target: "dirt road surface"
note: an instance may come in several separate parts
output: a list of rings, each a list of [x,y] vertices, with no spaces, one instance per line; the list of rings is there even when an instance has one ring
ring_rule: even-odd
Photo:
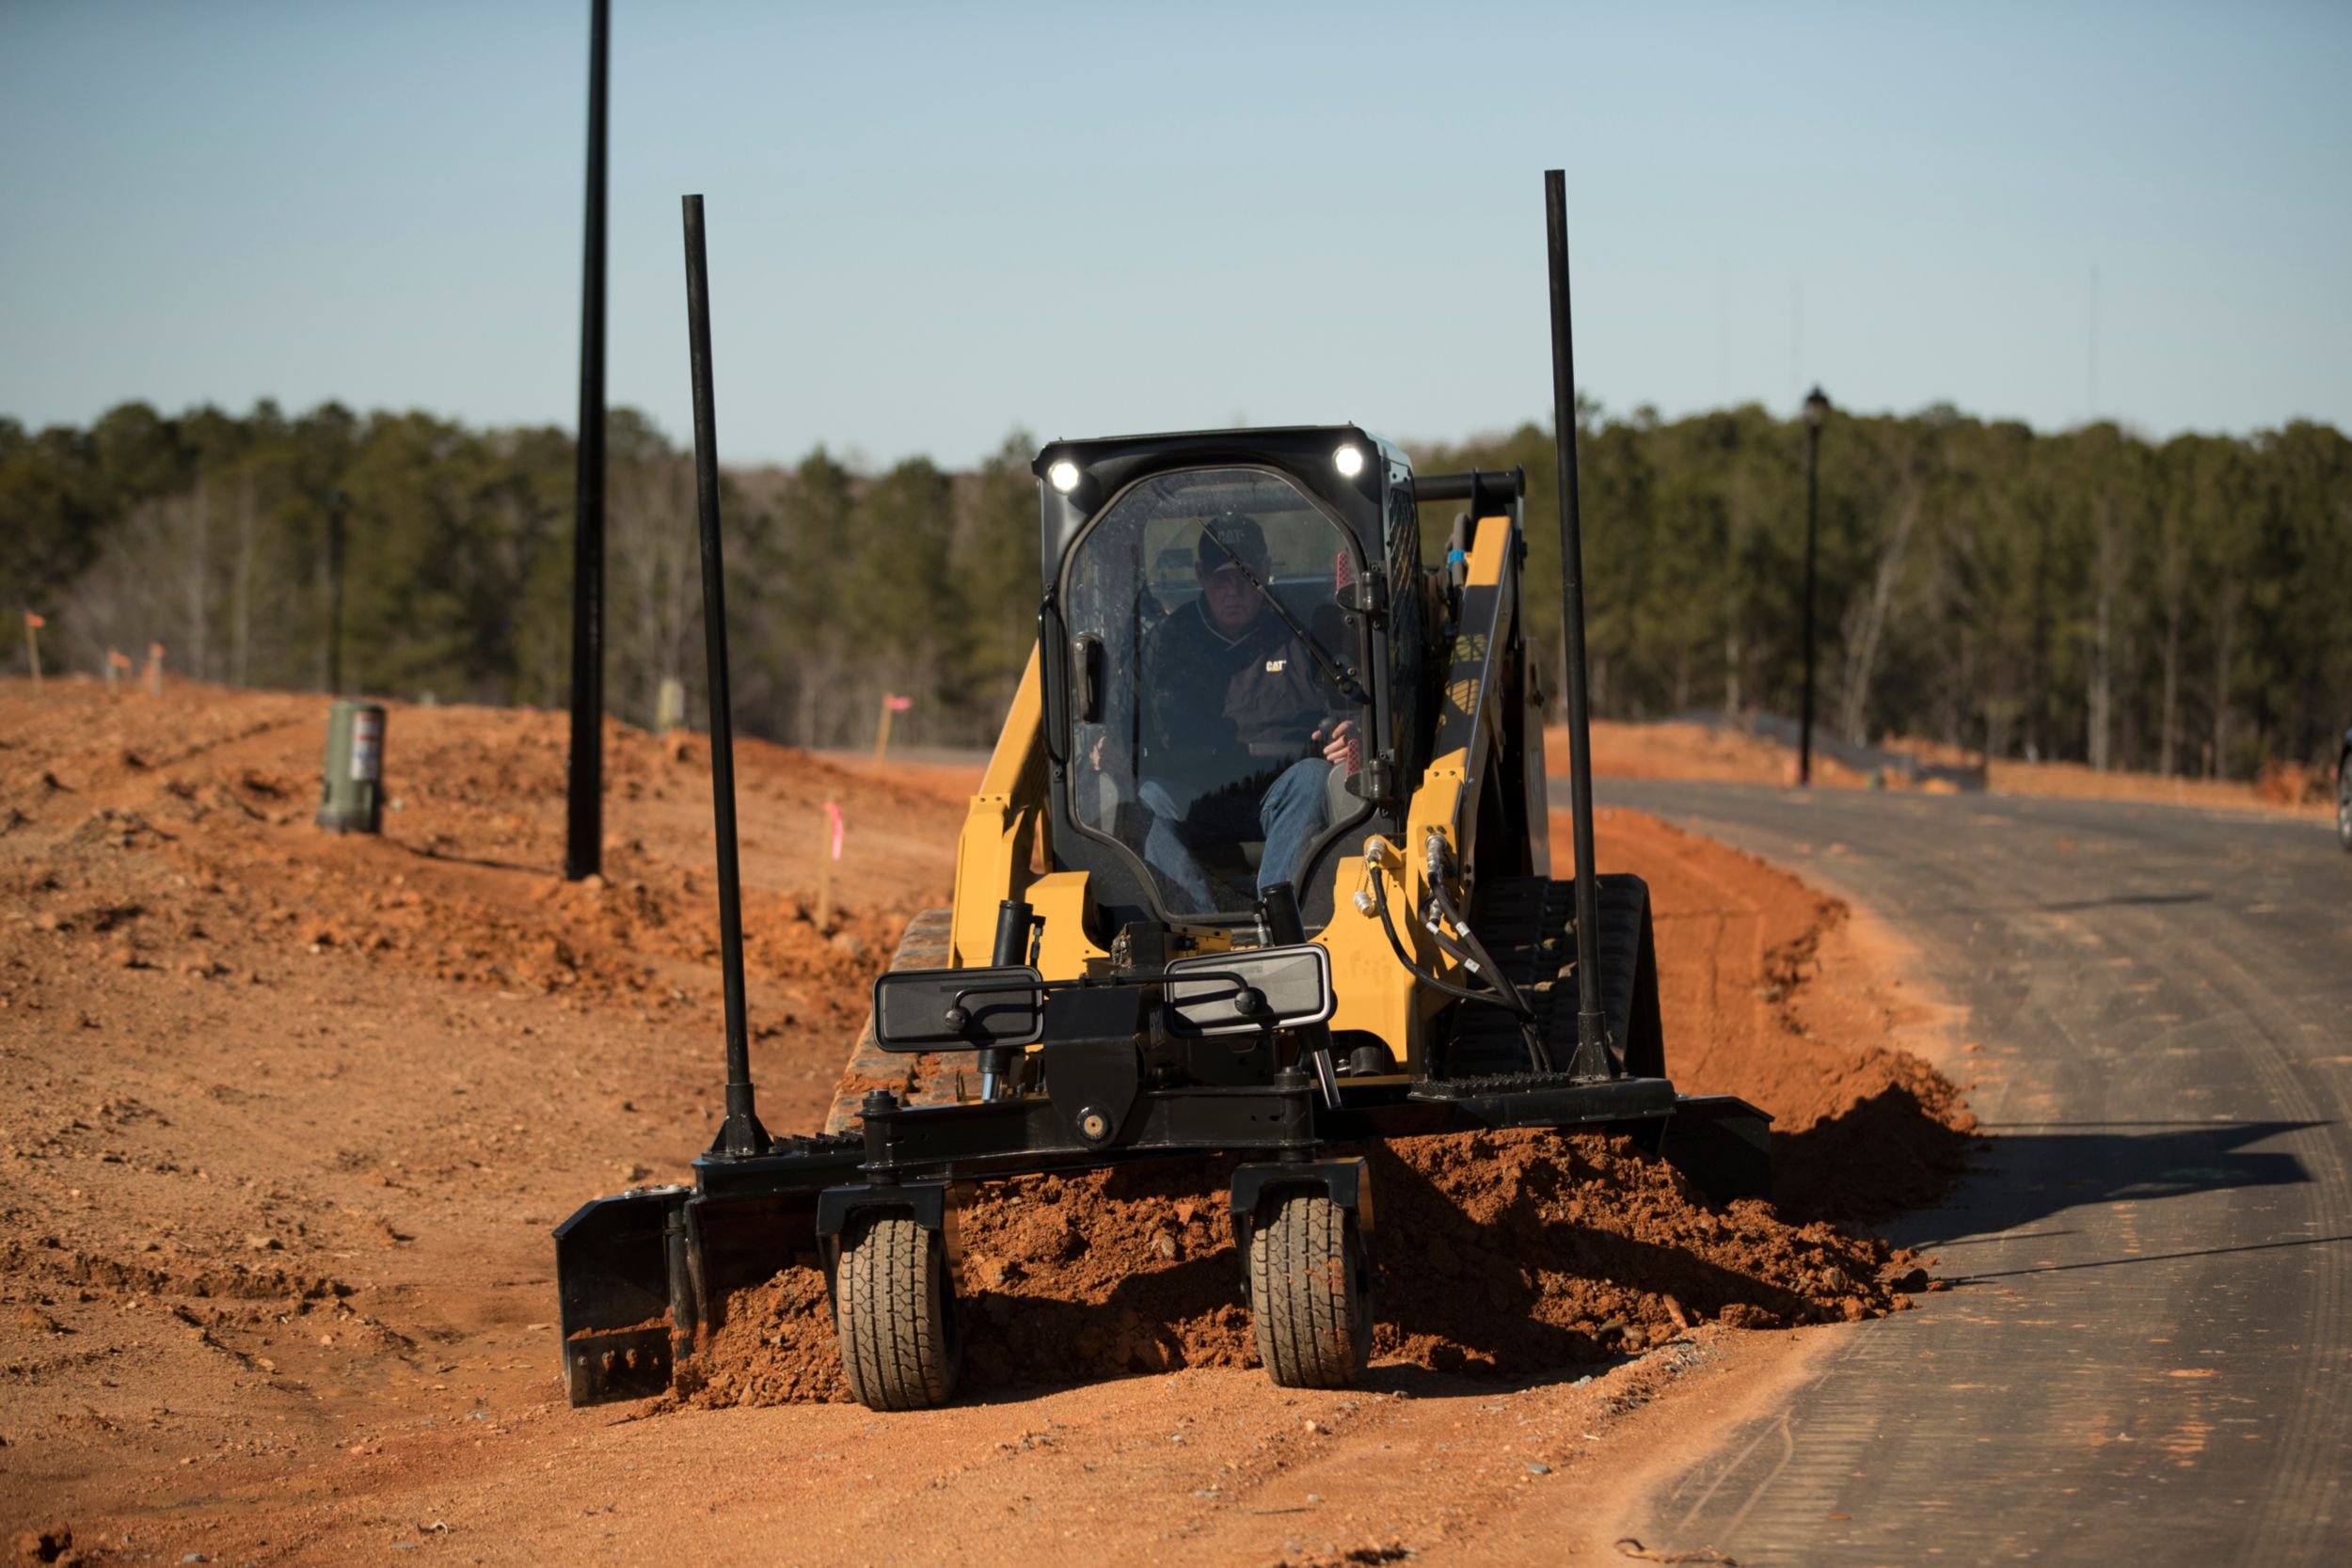
[[[1659,1549],[1709,1545],[1752,1565],[1921,1562],[2345,1563],[2352,1554],[2352,870],[2325,821],[2111,802],[1816,794],[1699,784],[1606,783],[1602,796],[1744,847],[1870,904],[1916,943],[1922,972],[1965,1012],[1972,1103],[1994,1135],[1986,1164],[1942,1206],[1898,1222],[1892,1232],[1943,1256],[1959,1288],[1911,1313],[1829,1341],[1772,1404],[1666,1478],[1632,1527]]]
[[[393,803],[381,839],[326,837],[310,826],[326,705],[316,698],[175,689],[160,704],[56,681],[42,698],[0,682],[0,1540],[29,1560],[101,1562],[945,1562],[989,1559],[1241,1563],[1618,1560],[1617,1519],[1667,1455],[1771,1400],[1866,1323],[1779,1330],[1729,1324],[1915,1315],[1913,1260],[1807,1216],[1871,1217],[1931,1196],[1963,1153],[1966,1111],[1916,1054],[1939,1048],[1941,1015],[1898,980],[1892,944],[1867,921],[1767,865],[1629,813],[1604,823],[1604,861],[1653,878],[1670,1021],[1688,1086],[1749,1094],[1782,1116],[1790,1159],[1782,1209],[1715,1217],[1652,1182],[1670,1246],[1613,1237],[1606,1212],[1567,1234],[1612,1262],[1607,1291],[1570,1303],[1547,1366],[1446,1371],[1400,1349],[1345,1394],[1285,1393],[1249,1366],[1201,1365],[1068,1384],[1017,1364],[959,1408],[885,1419],[849,1404],[568,1410],[558,1388],[549,1227],[580,1201],[637,1181],[680,1179],[708,1136],[721,1059],[703,742],[611,731],[606,877],[560,884],[562,715],[394,706],[385,753]],[[912,914],[946,895],[963,784],[947,770],[882,777],[754,743],[739,753],[754,1055],[769,1126],[812,1127],[822,1113],[871,975]],[[813,861],[831,798],[850,817],[834,924],[818,927]],[[1718,1268],[1687,1302],[1661,1288],[1728,1239],[1758,1243],[1755,1277]],[[1459,1295],[1519,1288],[1471,1257]],[[1886,1180],[1839,1180],[1858,1146],[1894,1153],[1864,1164]]]

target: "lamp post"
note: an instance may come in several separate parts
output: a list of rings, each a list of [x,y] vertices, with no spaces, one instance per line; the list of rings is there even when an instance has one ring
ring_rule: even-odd
[[[1818,463],[1820,435],[1832,405],[1818,385],[1804,400],[1804,416],[1807,431],[1807,490],[1804,577],[1804,670],[1798,784],[1809,787],[1815,705],[1816,623],[1815,615],[1818,515]]]

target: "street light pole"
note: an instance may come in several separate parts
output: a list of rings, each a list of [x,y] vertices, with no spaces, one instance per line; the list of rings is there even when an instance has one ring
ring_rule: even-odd
[[[1807,431],[1807,489],[1804,576],[1804,667],[1798,784],[1809,787],[1815,707],[1816,660],[1816,576],[1818,519],[1818,464],[1820,435],[1830,409],[1829,401],[1817,385],[1804,401],[1804,416]]]

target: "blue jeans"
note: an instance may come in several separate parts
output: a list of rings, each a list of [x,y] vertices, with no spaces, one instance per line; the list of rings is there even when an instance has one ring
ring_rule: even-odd
[[[1319,756],[1292,763],[1256,802],[1256,836],[1263,840],[1257,878],[1258,895],[1276,882],[1295,881],[1308,847],[1328,824],[1327,782],[1332,764]],[[1205,912],[1230,907],[1216,897],[1211,879],[1179,833],[1177,825],[1184,816],[1166,786],[1148,780],[1138,786],[1138,799],[1152,814],[1143,847],[1144,860],[1184,900],[1184,912]],[[1246,800],[1234,796],[1227,801],[1196,802],[1192,816],[1202,832],[1230,832],[1234,841],[1249,837]],[[1214,809],[1229,803],[1241,811]]]

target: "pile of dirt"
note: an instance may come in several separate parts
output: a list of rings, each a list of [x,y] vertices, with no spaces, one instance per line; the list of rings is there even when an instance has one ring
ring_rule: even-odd
[[[1739,1095],[1775,1117],[1774,1199],[1712,1208],[1672,1167],[1601,1135],[1527,1132],[1436,1135],[1368,1148],[1378,1225],[1371,1253],[1383,1273],[1375,1355],[1449,1371],[1513,1377],[1623,1355],[1698,1322],[1760,1329],[1885,1315],[1928,1282],[1917,1259],[1857,1227],[1933,1201],[1963,1167],[1976,1127],[1959,1086],[1894,1041],[1931,1011],[1904,995],[1882,937],[1858,930],[1848,907],[1756,858],[1632,812],[1604,811],[1598,826],[1603,870],[1636,870],[1651,881],[1671,1072],[1683,1092]],[[1256,1361],[1224,1194],[1231,1163],[1184,1162],[994,1183],[977,1192],[961,1215],[968,1380],[981,1388]],[[695,1401],[712,1405],[846,1399],[824,1289],[812,1259],[738,1299],[693,1376]],[[1555,822],[1554,864],[1573,860],[1564,819]]]
[[[817,1257],[805,1255],[764,1283],[732,1295],[723,1325],[694,1355],[675,1369],[672,1398],[686,1405],[711,1408],[849,1401],[851,1397],[842,1371],[828,1290]]]
[[[0,681],[0,1537],[35,1497],[55,1498],[87,1547],[86,1511],[128,1508],[176,1471],[180,1495],[219,1496],[206,1465],[252,1464],[264,1476],[357,1447],[354,1427],[416,1422],[485,1437],[490,1418],[562,1402],[544,1342],[554,1317],[547,1234],[581,1199],[653,1179],[685,1180],[718,1099],[721,1037],[706,740],[608,726],[604,876],[565,883],[563,714],[388,704],[384,832],[338,837],[313,826],[328,704],[324,698],[170,685],[161,700],[82,683]],[[738,747],[752,1022],[764,1115],[779,1130],[815,1127],[866,1006],[865,989],[914,911],[945,901],[961,812],[930,788],[852,772],[790,749],[746,740]],[[817,921],[815,871],[830,798],[849,817],[829,920]]]
[[[1795,752],[1764,736],[1680,720],[1646,723],[1597,720],[1589,727],[1597,778],[1678,780],[1788,784],[1795,783]],[[1565,727],[1555,725],[1545,730],[1546,768],[1550,777],[1563,780],[1569,775],[1569,751]],[[1826,756],[1815,756],[1814,780],[1820,784],[1852,787],[1866,785],[1867,779]]]
[[[715,885],[702,866],[709,832],[707,741],[691,735],[657,737],[612,721],[604,736],[610,821],[601,874],[572,883],[547,875],[564,858],[564,719],[556,713],[392,705],[388,726],[386,821],[382,835],[326,836],[310,827],[325,705],[281,694],[222,694],[176,685],[170,699],[29,703],[0,782],[0,821],[32,855],[17,868],[45,934],[90,939],[112,968],[170,967],[227,978],[252,973],[225,951],[246,937],[280,951],[352,959],[424,979],[648,1012],[699,1000],[719,955]],[[746,823],[745,956],[757,975],[800,983],[765,1025],[853,1026],[859,990],[921,902],[937,898],[938,846],[907,853],[908,838],[936,839],[949,818],[930,788],[851,772],[791,750],[749,740],[739,745],[739,784]],[[850,859],[820,926],[814,868],[825,800],[851,801]],[[773,843],[771,823],[806,823],[802,842]],[[179,874],[156,878],[155,856]]]
[[[2292,808],[2320,805],[2331,801],[2335,781],[2333,768],[2270,757],[2264,762],[2253,787],[2256,797],[2265,803]]]
[[[1899,1041],[1941,1026],[1945,1010],[1908,993],[1899,975],[1903,957],[1884,930],[1856,919],[1850,907],[1754,856],[1633,812],[1603,810],[1595,833],[1604,871],[1633,870],[1647,879],[1653,898],[1669,1074],[1684,1093],[1737,1095],[1773,1117],[1774,1208],[1786,1218],[1867,1224],[1930,1205],[1963,1169],[1978,1129],[1961,1087]],[[1570,864],[1573,846],[1555,821],[1554,863]]]
[[[1515,1377],[1616,1359],[1704,1322],[1764,1329],[1884,1316],[1927,1282],[1912,1254],[1824,1223],[1790,1226],[1759,1200],[1711,1207],[1670,1166],[1600,1134],[1515,1131],[1438,1135],[1364,1148],[1375,1198],[1376,1358],[1454,1372]],[[1257,1362],[1224,1189],[1233,1162],[1179,1162],[1002,1182],[980,1191],[961,1213],[960,1309],[966,1328],[966,1384],[977,1389]],[[683,1384],[701,1405],[756,1404],[846,1399],[822,1280],[812,1258],[735,1300],[727,1322]]]

